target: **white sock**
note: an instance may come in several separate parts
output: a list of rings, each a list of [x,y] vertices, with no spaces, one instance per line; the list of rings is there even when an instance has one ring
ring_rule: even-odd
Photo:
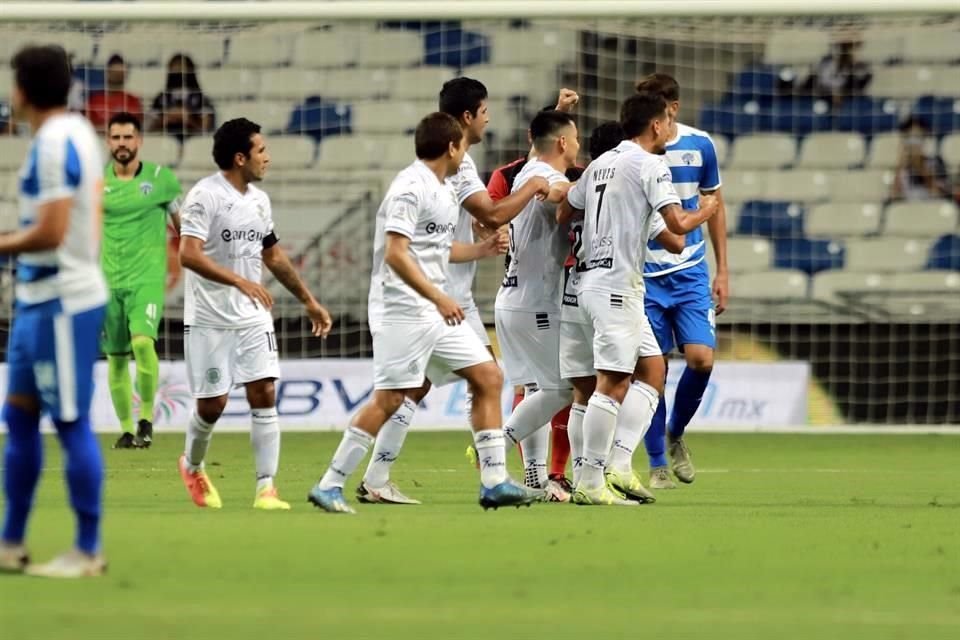
[[[474,432],[474,440],[480,466],[481,482],[484,487],[491,488],[507,480],[505,440],[503,430],[499,428],[478,431]]]
[[[252,409],[252,425],[250,437],[254,454],[257,483],[256,489],[258,493],[263,490],[273,485],[273,480],[278,470],[280,451],[280,432],[276,407]]]
[[[567,430],[571,448],[572,476],[572,480],[573,486],[577,486],[584,461],[584,437],[583,424],[585,412],[587,408],[585,405],[577,404],[572,404],[567,426]]]
[[[548,479],[547,472],[547,460],[549,452],[551,428],[548,423],[523,440],[521,447],[524,466],[524,481],[526,486],[539,489],[544,488]]]
[[[570,403],[571,391],[567,389],[541,389],[526,396],[517,406],[507,420],[503,430],[511,444],[521,443],[545,424],[549,423],[553,416]]]
[[[628,472],[632,471],[632,463],[633,453],[639,445],[648,429],[659,401],[659,395],[655,389],[640,381],[634,381],[627,393],[618,415],[617,424],[614,440],[608,463],[610,468],[620,471]]]
[[[336,487],[342,488],[346,480],[356,469],[372,445],[374,439],[368,433],[351,425],[345,432],[340,444],[335,452],[330,465],[320,481],[320,489],[324,490]]]
[[[395,412],[377,435],[368,466],[364,475],[364,482],[369,486],[375,488],[383,488],[389,480],[391,467],[398,457],[417,407],[417,403],[406,397],[399,409]]]
[[[203,462],[208,449],[214,425],[206,422],[194,411],[191,415],[186,434],[185,445],[185,452],[188,471],[195,472],[203,468]]]
[[[604,471],[616,428],[617,415],[621,406],[615,400],[606,395],[595,392],[590,398],[583,422],[584,440],[584,454],[585,458],[578,487],[589,490],[598,489],[604,485]]]

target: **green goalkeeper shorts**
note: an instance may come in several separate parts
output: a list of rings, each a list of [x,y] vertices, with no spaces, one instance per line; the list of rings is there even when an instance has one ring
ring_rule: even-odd
[[[132,288],[110,290],[103,327],[102,348],[104,353],[110,355],[128,354],[132,352],[131,336],[142,335],[156,340],[163,312],[165,293],[163,281]]]

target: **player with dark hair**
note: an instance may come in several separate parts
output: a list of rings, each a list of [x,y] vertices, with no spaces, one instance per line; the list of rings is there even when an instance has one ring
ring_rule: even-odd
[[[34,136],[20,173],[19,188],[20,229],[0,235],[0,254],[17,255],[14,316],[8,347],[8,387],[2,413],[8,430],[3,463],[5,514],[0,540],[0,570],[57,578],[99,576],[107,569],[100,542],[103,469],[100,449],[90,423],[94,367],[107,293],[99,262],[101,184],[104,167],[97,136],[86,118],[66,111],[72,76],[66,52],[59,46],[27,46],[16,53],[12,60],[14,83],[12,105],[15,117],[28,121]],[[41,414],[50,416],[64,451],[66,484],[77,524],[75,548],[43,565],[30,564],[25,542],[26,528],[43,465],[43,443],[40,431]]]
[[[179,230],[180,183],[169,168],[141,160],[138,153],[143,142],[140,119],[132,114],[121,111],[110,118],[107,130],[107,142],[112,158],[105,171],[103,242],[101,260],[110,293],[105,316],[102,348],[108,362],[108,386],[122,432],[114,447],[118,449],[147,448],[152,444],[154,400],[159,380],[159,362],[155,347],[164,307],[167,260],[167,219]],[[139,398],[139,417],[135,431],[133,416],[133,391],[129,371],[129,360],[132,353],[136,364],[136,388]]]
[[[682,483],[692,483],[696,476],[689,449],[683,438],[685,429],[699,407],[711,375],[716,344],[715,316],[725,310],[729,293],[725,213],[716,150],[709,134],[676,121],[680,106],[678,82],[668,74],[656,73],[641,80],[636,87],[638,92],[658,94],[666,100],[671,118],[671,130],[665,156],[684,209],[696,210],[702,195],[711,194],[719,201],[718,213],[706,222],[718,269],[712,286],[705,256],[706,249],[702,229],[698,228],[686,235],[686,247],[679,255],[668,252],[655,240],[651,241],[644,271],[646,283],[645,309],[666,361],[675,344],[685,358],[686,366],[678,382],[671,414],[667,420],[665,402],[661,397],[650,428],[644,439],[650,462],[650,483],[653,488],[670,489],[676,486],[668,474],[665,452],[669,452],[671,471]],[[629,426],[618,430],[615,452],[610,464],[624,473],[632,471],[632,453],[639,444],[640,432]]]
[[[253,183],[263,180],[270,158],[259,125],[240,117],[225,123],[214,134],[213,156],[220,171],[199,181],[188,193],[182,209],[180,260],[185,270],[184,349],[191,393],[197,401],[186,432],[185,452],[179,459],[179,471],[191,499],[199,507],[221,508],[221,499],[204,469],[204,461],[215,424],[226,407],[230,390],[243,385],[252,413],[251,441],[255,457],[256,481],[254,509],[287,510],[291,506],[279,498],[274,482],[279,466],[280,440],[275,384],[279,376],[278,349],[271,316],[272,296],[261,283],[262,266],[266,266],[281,284],[303,303],[315,336],[326,337],[332,325],[329,313],[314,297],[277,241],[269,196]]]
[[[501,372],[476,332],[465,321],[465,312],[447,289],[448,264],[479,258],[485,249],[496,248],[496,236],[484,245],[459,243],[454,232],[461,216],[454,185],[449,179],[458,172],[466,152],[466,137],[453,116],[435,112],[419,122],[415,136],[417,160],[397,175],[378,210],[370,291],[369,317],[374,346],[374,395],[352,418],[326,472],[309,493],[308,501],[330,513],[354,513],[343,495],[343,486],[373,445],[375,437],[430,376],[452,373],[468,382],[473,398],[470,422],[482,461],[479,503],[485,508],[529,504],[541,495],[511,481],[507,474],[500,410]]]

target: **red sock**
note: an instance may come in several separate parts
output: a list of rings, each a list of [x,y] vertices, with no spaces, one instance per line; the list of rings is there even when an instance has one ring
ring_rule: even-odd
[[[525,395],[522,391],[521,393],[515,393],[513,398],[512,409],[516,409],[520,402],[524,399]],[[518,444],[518,450],[521,456],[521,462],[523,459],[522,445]]]
[[[549,471],[549,476],[560,475],[564,475],[567,463],[570,457],[570,444],[567,432],[567,424],[571,407],[567,406],[553,417],[551,424],[551,457]]]

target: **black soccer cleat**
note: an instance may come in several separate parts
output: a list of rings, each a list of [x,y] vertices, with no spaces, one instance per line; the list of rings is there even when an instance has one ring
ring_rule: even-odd
[[[141,448],[148,448],[152,445],[153,430],[153,426],[151,422],[145,419],[141,419],[138,423],[136,438],[137,446]]]
[[[140,447],[133,433],[124,432],[118,439],[113,446],[113,449],[134,449]]]

